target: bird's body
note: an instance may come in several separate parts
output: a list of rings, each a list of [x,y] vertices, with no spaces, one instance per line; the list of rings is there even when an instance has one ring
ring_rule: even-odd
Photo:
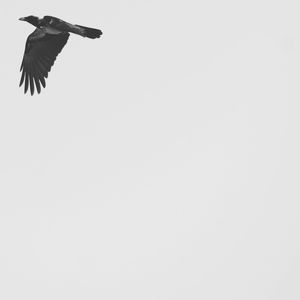
[[[29,16],[24,18],[20,18],[20,20],[29,22],[31,24],[36,27],[35,31],[30,34],[27,39],[23,58],[20,71],[22,71],[20,86],[25,82],[24,89],[25,94],[30,86],[31,95],[35,94],[34,93],[35,86],[37,91],[39,94],[41,90],[41,84],[44,88],[46,85],[45,81],[57,56],[61,51],[67,42],[70,35],[69,32],[93,39],[98,38],[102,35],[101,30],[72,24],[51,16],[45,16],[44,18],[40,19],[34,16]]]

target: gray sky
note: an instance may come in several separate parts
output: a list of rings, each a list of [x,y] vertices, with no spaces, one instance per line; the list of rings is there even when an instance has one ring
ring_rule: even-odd
[[[300,99],[300,1],[132,1],[28,1],[2,1],[2,40],[0,132],[0,267],[0,299],[60,300],[73,299],[182,300],[299,299],[300,242],[299,237]],[[20,78],[19,69],[27,36],[35,28],[17,19],[30,14],[56,16],[73,23],[103,29],[102,39],[91,40],[72,35],[50,72],[46,87],[39,96],[24,95],[18,85]]]

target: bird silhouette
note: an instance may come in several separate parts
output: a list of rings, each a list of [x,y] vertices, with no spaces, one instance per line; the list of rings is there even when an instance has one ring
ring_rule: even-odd
[[[50,71],[58,55],[66,44],[71,33],[77,34],[83,37],[87,37],[92,39],[99,38],[102,34],[101,30],[78,25],[74,25],[52,16],[44,16],[42,19],[32,15],[18,19],[30,23],[37,28],[28,37],[26,41],[25,50],[20,70],[22,73],[19,87],[24,83],[24,92],[25,94],[30,86],[30,94],[33,95],[36,87],[37,92],[41,93],[41,85],[45,88],[46,84],[45,79]]]

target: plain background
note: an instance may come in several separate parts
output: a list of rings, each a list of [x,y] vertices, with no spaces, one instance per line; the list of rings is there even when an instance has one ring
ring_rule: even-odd
[[[5,300],[126,299],[160,300],[195,299],[247,299],[251,300],[300,299],[300,241],[299,237],[300,123],[300,6],[299,1],[198,1],[57,1],[27,1],[1,1],[0,179],[0,298]],[[19,22],[17,18],[32,14],[39,16],[52,15],[73,23],[103,29],[102,39],[90,40],[73,35],[57,59],[42,94],[31,97],[18,88],[20,77],[19,69],[27,36],[34,30],[30,24]]]

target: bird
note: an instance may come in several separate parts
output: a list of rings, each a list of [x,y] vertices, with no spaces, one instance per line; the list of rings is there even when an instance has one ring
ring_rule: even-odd
[[[98,29],[72,24],[52,16],[45,16],[41,18],[31,15],[30,16],[19,18],[20,21],[25,21],[36,27],[36,28],[27,38],[25,45],[25,49],[20,69],[20,72],[22,72],[19,86],[21,87],[24,82],[24,93],[26,94],[30,86],[30,94],[33,95],[35,90],[39,93],[41,92],[41,84],[45,89],[46,85],[45,78],[48,78],[48,75],[58,55],[63,49],[67,42],[71,33],[92,39],[100,38],[102,31]]]

